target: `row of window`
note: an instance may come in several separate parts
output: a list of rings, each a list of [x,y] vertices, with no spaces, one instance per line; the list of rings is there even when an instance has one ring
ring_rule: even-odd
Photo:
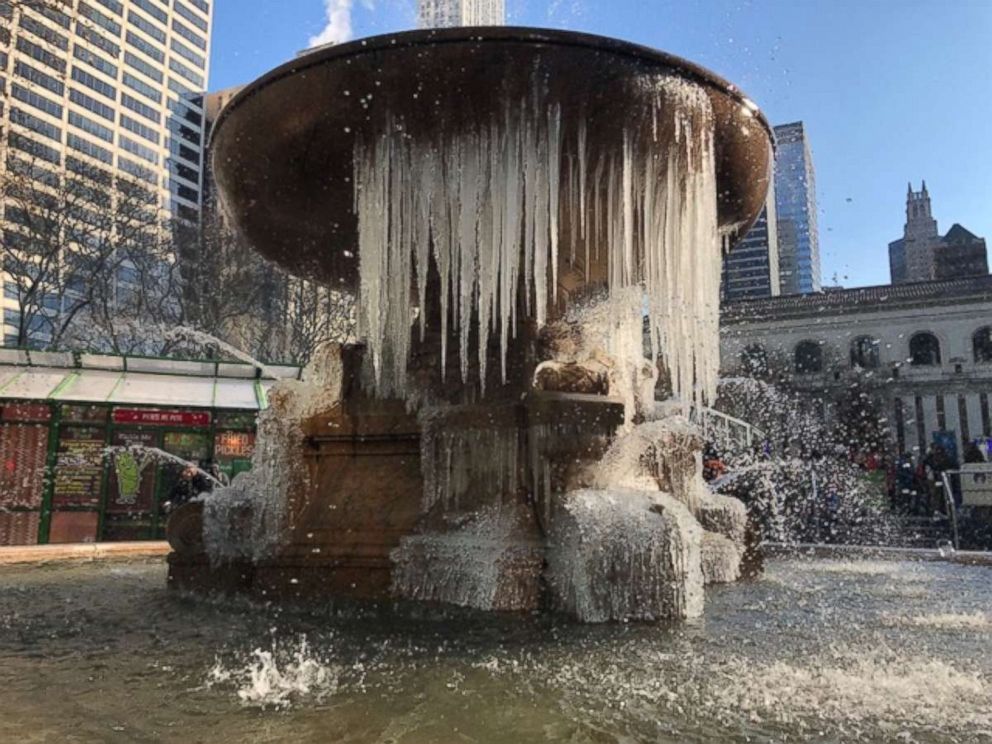
[[[29,15],[23,15],[20,25],[24,30],[64,51],[68,51],[69,38],[49,28]],[[66,61],[26,38],[18,37],[17,49],[64,75]],[[122,29],[121,25],[98,9],[81,1],[79,13],[119,39]],[[77,23],[80,36],[94,46],[116,58],[120,56],[120,45],[106,38],[94,29]],[[166,43],[166,32],[132,11],[128,15],[129,23],[162,44]],[[128,42],[159,63],[164,62],[164,53],[128,29],[126,37]],[[174,37],[171,43],[172,50],[201,69],[206,65],[205,57]],[[174,18],[172,27],[176,34],[205,52],[207,44],[205,39]],[[165,24],[167,14],[144,0],[134,0],[135,4]],[[116,66],[106,60],[98,59],[86,61],[111,76],[116,76]],[[115,0],[95,0],[122,16],[123,9]],[[199,74],[194,73],[195,78],[190,78],[183,70],[174,70],[203,87]],[[195,24],[206,33],[207,22],[200,20]],[[183,17],[193,16],[192,12],[187,10]],[[76,57],[80,58],[80,52],[76,50]],[[157,78],[161,82],[161,72]]]
[[[911,366],[938,366],[942,364],[942,352],[939,339],[931,332],[919,332],[910,337],[908,347]],[[824,367],[823,346],[820,342],[805,340],[796,345],[793,354],[793,368],[797,374],[808,374],[822,372]],[[849,356],[851,368],[876,369],[880,366],[880,340],[871,336],[859,336],[852,341]],[[972,355],[975,363],[992,363],[992,325],[976,329],[972,336]],[[759,345],[751,345],[746,348],[740,357],[743,369],[756,373],[768,370],[767,352]]]
[[[64,84],[53,77],[19,61],[15,68],[16,74],[23,79],[60,96],[64,95]],[[80,68],[73,67],[71,75],[72,80],[111,100],[116,100],[116,92],[111,85]],[[25,88],[15,85],[18,92],[14,94],[18,99],[61,119],[61,105]],[[95,114],[111,121],[114,119],[113,108],[76,89],[71,89],[70,99]],[[121,94],[121,104],[156,124],[161,124],[161,116],[155,108],[143,103],[126,93]],[[158,91],[125,72],[124,82],[137,92],[151,98],[161,98]],[[202,125],[202,116],[183,106],[185,117],[198,127]]]

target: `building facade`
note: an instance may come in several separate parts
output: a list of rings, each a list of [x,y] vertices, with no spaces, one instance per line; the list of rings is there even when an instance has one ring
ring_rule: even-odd
[[[418,27],[427,29],[463,26],[482,26],[505,25],[506,21],[505,4],[504,0],[419,0],[418,17]]]
[[[936,279],[951,279],[985,275],[989,273],[985,240],[978,237],[956,222],[944,237],[939,234],[937,221],[932,214],[931,199],[924,180],[920,191],[913,191],[912,184],[907,185],[906,218],[903,237],[889,244],[890,277],[893,284],[928,281]]]
[[[772,185],[765,207],[748,233],[724,256],[721,286],[721,298],[723,302],[778,296],[780,292],[780,275],[775,193]]]
[[[68,183],[90,178],[96,192],[112,193],[111,185],[125,178],[147,191],[148,209],[163,220],[174,218],[192,223],[198,220],[202,201],[204,136],[203,92],[208,76],[212,18],[212,0],[52,0],[46,3],[0,3],[0,76],[5,102],[0,118],[0,180],[13,172],[25,173],[54,192]],[[18,231],[9,200],[4,205],[4,233],[7,240]],[[9,314],[17,301],[5,285],[4,304],[9,342]]]
[[[722,368],[725,375],[734,375],[753,368],[757,358],[774,378],[787,378],[794,387],[821,397],[828,406],[842,398],[856,379],[868,384],[877,395],[895,447],[901,452],[923,453],[939,434],[954,439],[959,457],[966,442],[992,437],[992,276],[896,286],[882,286],[843,290],[810,296],[792,296],[737,303],[724,310],[721,327]]]
[[[821,288],[821,271],[816,199],[815,174],[810,147],[802,121],[774,127],[777,148],[775,162],[775,180],[778,252],[781,291],[783,295],[819,292]]]

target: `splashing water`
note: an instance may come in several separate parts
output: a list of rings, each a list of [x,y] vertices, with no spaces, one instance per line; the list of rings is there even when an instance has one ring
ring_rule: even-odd
[[[271,650],[254,649],[248,661],[241,665],[225,666],[218,658],[209,673],[207,687],[234,684],[239,699],[245,706],[286,709],[299,700],[319,703],[336,692],[338,687],[338,670],[312,651],[304,636],[295,649],[289,650],[274,644]]]
[[[169,462],[180,466],[184,469],[191,469],[208,479],[216,487],[222,487],[223,483],[210,473],[202,469],[195,463],[156,447],[136,444],[106,446],[103,450],[104,457],[113,457],[119,455],[129,455],[137,461],[139,472],[144,469],[146,462],[151,461]]]
[[[203,347],[214,347],[234,358],[256,367],[264,376],[274,379],[281,379],[286,376],[284,372],[269,366],[240,349],[207,332],[185,326],[163,328],[163,335],[166,340],[177,341],[183,341]]]

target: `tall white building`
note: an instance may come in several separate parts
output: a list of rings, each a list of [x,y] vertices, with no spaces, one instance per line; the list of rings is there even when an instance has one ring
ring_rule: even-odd
[[[49,0],[44,3],[0,3],[0,86],[3,92],[0,114],[0,180],[13,168],[23,175],[29,161],[31,177],[56,185],[68,174],[74,179],[84,176],[100,181],[104,188],[122,174],[145,186],[149,205],[164,216],[197,222],[202,204],[204,127],[203,96],[208,75],[213,0]],[[18,304],[6,285],[2,301],[5,312],[5,342],[10,343],[11,311]],[[4,235],[17,234],[17,213],[8,202],[4,206]]]
[[[462,26],[482,26],[505,25],[506,21],[505,4],[504,0],[419,0],[418,23],[419,28],[442,28]]]

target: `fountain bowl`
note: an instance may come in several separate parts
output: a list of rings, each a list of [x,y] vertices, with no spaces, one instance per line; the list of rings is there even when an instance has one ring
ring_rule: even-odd
[[[713,113],[719,225],[729,235],[743,236],[763,206],[771,174],[773,133],[760,111],[737,87],[698,65],[657,50],[609,38],[567,31],[509,27],[489,27],[417,31],[385,35],[317,49],[278,67],[242,90],[222,111],[211,135],[213,166],[225,210],[241,234],[263,255],[295,274],[351,290],[358,282],[358,222],[354,208],[354,151],[357,138],[400,123],[415,138],[441,128],[455,132],[477,127],[497,114],[506,97],[526,91],[536,70],[551,100],[561,106],[564,141],[574,143],[574,128],[579,120],[587,122],[590,151],[612,139],[649,92],[644,84],[645,76],[661,74],[700,85],[708,95]],[[670,130],[654,131],[656,151],[665,153],[674,136]],[[566,146],[561,158],[572,157]]]

